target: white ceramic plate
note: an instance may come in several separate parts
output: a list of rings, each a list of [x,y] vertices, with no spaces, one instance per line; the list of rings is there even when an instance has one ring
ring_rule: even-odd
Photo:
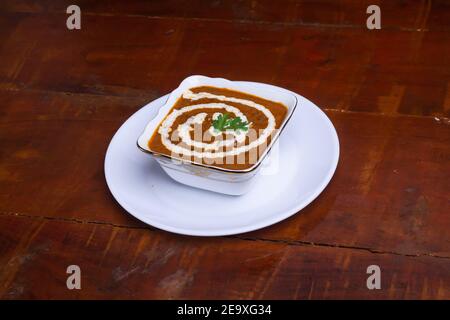
[[[106,154],[105,163],[105,175],[108,186],[115,198],[122,207],[138,219],[157,228],[176,233],[200,236],[214,236],[236,234],[256,230],[273,224],[285,219],[301,210],[318,196],[330,181],[335,171],[339,156],[339,142],[335,129],[326,115],[310,101],[298,95],[298,108],[279,139],[279,156],[271,164],[278,163],[276,174],[270,174],[271,170],[269,166],[265,174],[261,174],[251,190],[242,196],[232,196],[215,193],[186,186],[172,180],[150,156],[140,151],[136,145],[136,141],[149,120],[155,116],[168,97],[167,95],[146,105],[130,117],[118,130],[111,141]],[[261,84],[251,83],[256,86]]]

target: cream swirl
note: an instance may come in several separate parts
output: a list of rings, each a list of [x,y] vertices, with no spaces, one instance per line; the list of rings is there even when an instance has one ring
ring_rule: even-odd
[[[202,99],[214,99],[220,101],[209,103],[189,105],[172,111],[164,120],[161,124],[158,131],[160,133],[162,144],[173,153],[191,157],[192,156],[199,158],[221,158],[238,155],[257,147],[265,142],[275,129],[276,122],[272,113],[269,109],[262,105],[250,100],[231,97],[204,92],[194,93],[188,90],[183,93],[183,98],[194,101]],[[177,127],[178,134],[181,140],[185,145],[199,149],[204,150],[203,152],[189,149],[173,143],[170,138],[171,127],[179,116],[191,111],[209,109],[221,109],[229,113],[233,113],[236,117],[240,117],[243,121],[247,121],[246,117],[237,107],[224,103],[227,102],[232,102],[248,106],[256,109],[262,112],[268,118],[267,126],[261,132],[258,138],[252,141],[247,145],[243,145],[224,151],[220,151],[228,148],[245,141],[246,133],[242,131],[226,130],[225,133],[233,136],[233,139],[219,140],[209,143],[193,140],[190,134],[195,124],[201,125],[207,117],[207,113],[201,112],[190,117],[183,123]],[[212,126],[208,130],[212,136],[217,136],[223,132],[216,132]],[[213,114],[213,120],[223,113],[217,112]]]

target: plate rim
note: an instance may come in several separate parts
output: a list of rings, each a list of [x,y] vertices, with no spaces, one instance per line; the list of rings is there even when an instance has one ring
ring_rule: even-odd
[[[225,236],[245,233],[268,227],[286,219],[294,215],[303,209],[315,200],[323,191],[330,182],[337,168],[340,155],[340,146],[337,132],[333,124],[326,114],[318,106],[308,99],[290,90],[268,84],[258,82],[242,81],[235,81],[238,82],[267,85],[286,90],[290,92],[299,98],[308,101],[315,110],[326,123],[330,130],[335,149],[331,165],[326,175],[321,184],[317,186],[312,194],[298,204],[282,214],[277,214],[271,218],[262,220],[260,222],[240,227],[209,230],[204,230],[176,227],[153,221],[145,216],[143,217],[139,212],[135,212],[127,202],[118,196],[108,177],[110,152],[114,141],[125,124],[141,113],[149,105],[161,100],[161,108],[164,104],[163,101],[168,99],[170,94],[167,94],[151,101],[143,106],[124,121],[116,131],[109,143],[106,152],[104,162],[104,173],[106,182],[109,190],[117,203],[131,215],[135,218],[145,223],[150,226],[166,231],[178,234],[193,236],[207,237],[212,236]]]

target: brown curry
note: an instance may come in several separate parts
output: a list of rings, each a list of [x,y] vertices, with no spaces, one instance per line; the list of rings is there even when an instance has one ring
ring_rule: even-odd
[[[232,170],[245,170],[254,166],[267,148],[274,135],[281,125],[287,114],[287,107],[281,103],[268,100],[250,94],[228,89],[205,86],[190,89],[181,96],[157,128],[148,143],[149,149],[156,154],[162,154],[177,159],[181,159],[204,165],[217,167]]]

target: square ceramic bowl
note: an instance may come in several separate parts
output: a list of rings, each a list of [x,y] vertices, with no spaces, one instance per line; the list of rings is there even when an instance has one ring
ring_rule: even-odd
[[[286,90],[274,86],[261,84],[256,85],[250,82],[237,82],[231,81],[221,78],[212,78],[196,75],[187,78],[182,81],[178,88],[171,92],[166,103],[160,109],[156,117],[149,122],[137,142],[139,148],[153,157],[170,177],[183,184],[220,193],[231,195],[241,195],[250,190],[251,186],[260,170],[262,162],[266,159],[267,155],[291,117],[297,105],[297,99],[295,95]],[[148,143],[155,131],[185,90],[199,86],[208,86],[229,89],[238,91],[261,97],[265,99],[282,103],[288,108],[288,112],[279,129],[263,153],[255,164],[250,168],[243,170],[232,170],[211,165],[197,163],[181,160],[162,154],[154,152],[149,148]]]

